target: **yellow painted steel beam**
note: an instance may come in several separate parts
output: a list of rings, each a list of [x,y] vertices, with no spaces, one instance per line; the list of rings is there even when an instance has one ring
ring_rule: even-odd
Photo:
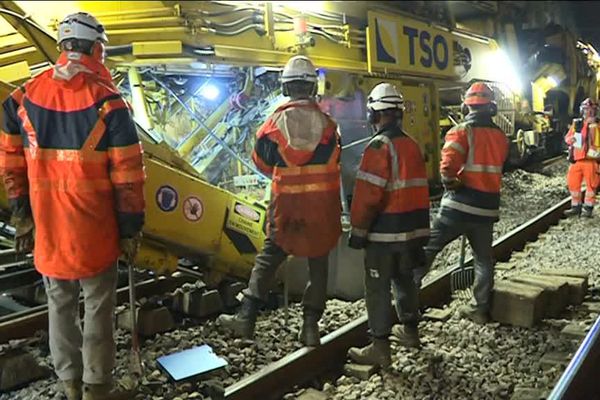
[[[56,39],[48,32],[44,30],[30,18],[26,20],[33,22],[36,26],[32,25],[23,19],[7,13],[0,13],[5,20],[26,39],[38,49],[47,61],[54,63],[58,57],[59,54],[56,43]],[[0,1],[0,7],[20,16],[24,16],[27,14],[13,1]]]
[[[93,3],[106,11],[95,11],[94,15],[101,20],[113,18],[138,17],[154,17],[179,15],[179,7],[176,5],[172,7],[152,7],[152,5],[164,4],[166,2],[154,1],[142,1],[130,2],[116,1],[88,2],[79,1],[78,3],[87,3],[85,4],[81,4],[86,10],[88,3]],[[124,10],[119,3],[136,3],[141,4],[140,8]]]
[[[148,112],[148,105],[144,94],[143,83],[138,70],[134,67],[130,67],[128,73],[133,111],[137,121],[144,130],[152,130],[153,124]]]
[[[197,62],[197,59],[189,57],[165,57],[157,58],[154,57],[150,58],[137,58],[133,60],[121,63],[121,65],[132,66],[139,66],[165,65],[174,66],[179,65],[183,65],[188,66],[192,63]]]
[[[153,39],[156,40],[178,40],[182,38],[182,35],[185,35],[190,32],[189,28],[182,26],[174,26],[170,27],[153,27],[139,28],[117,29],[106,30],[111,44],[128,44],[135,41],[144,41]]]
[[[173,54],[181,54],[183,51],[183,45],[181,41],[148,41],[144,42],[135,42],[132,44],[134,56],[140,56],[161,55],[161,56]]]
[[[0,37],[0,48],[2,53],[19,50],[32,46],[31,43],[26,40],[18,33],[13,33],[15,34],[11,34],[4,36]]]
[[[283,66],[293,54],[288,52],[262,49],[253,49],[249,47],[222,45],[215,45],[215,54],[217,58],[223,58],[233,62],[245,62],[247,65],[249,60],[252,60],[252,64],[274,66]],[[325,55],[326,53],[317,52],[308,55],[317,67],[328,68],[352,72],[357,72],[366,73],[367,63],[364,61],[348,58]]]
[[[45,57],[34,47],[30,47],[7,53],[0,53],[0,66],[5,66],[9,65],[23,61],[26,61],[30,66],[42,63],[47,61]]]
[[[18,82],[23,81],[31,77],[31,73],[28,65],[26,61],[22,61],[20,62],[1,67],[0,68],[0,80],[7,82]]]
[[[217,125],[223,118],[230,109],[231,105],[227,97],[221,104],[209,117],[204,120],[204,125],[211,130],[215,128]],[[204,136],[208,134],[204,126],[200,128],[197,134],[192,136],[182,143],[178,151],[185,159],[200,142]]]
[[[205,126],[201,127],[196,134],[190,137],[184,142],[180,146],[178,151],[183,157],[187,157],[208,133],[206,127],[212,130],[219,126],[219,124],[222,119],[231,108],[231,104],[228,97],[204,122]],[[242,91],[246,96],[249,96],[253,87],[252,73],[248,71]],[[221,127],[221,132],[213,132],[221,138],[222,134],[227,130],[227,126],[223,123]]]
[[[121,20],[107,21],[103,23],[107,31],[119,29],[136,28],[154,27],[171,26],[177,26],[181,25],[184,21],[180,17],[174,16],[169,16],[165,17],[158,17],[144,18]]]

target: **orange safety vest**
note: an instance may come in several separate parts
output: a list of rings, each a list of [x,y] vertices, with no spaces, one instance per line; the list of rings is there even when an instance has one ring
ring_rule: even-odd
[[[337,244],[341,231],[340,166],[340,146],[336,123],[320,111],[316,103],[308,101],[297,101],[288,103],[278,108],[275,112],[263,125],[257,133],[257,141],[253,154],[253,159],[258,168],[266,174],[272,175],[272,198],[269,207],[268,236],[288,254],[304,257],[318,257],[326,255]],[[313,150],[296,148],[293,144],[297,136],[295,132],[282,132],[284,113],[292,113],[296,110],[311,113],[323,122]],[[308,127],[304,129],[316,129]]]
[[[596,160],[600,159],[600,128],[596,119],[591,123],[580,118],[574,119],[564,141],[569,145],[572,161],[577,161],[587,159]],[[581,134],[581,142],[579,146],[575,143],[572,143],[576,132]]]
[[[500,192],[501,186],[503,165],[508,155],[509,145],[505,133],[488,118],[469,113],[465,122],[451,129],[446,135],[440,166],[441,180],[451,180],[457,177],[462,183],[462,187],[455,191],[447,191],[442,198],[440,211],[442,219],[460,220],[474,222],[493,222],[499,219]]]
[[[132,236],[141,230],[144,221],[143,172],[142,152],[135,126],[127,105],[112,82],[109,71],[101,64],[90,57],[79,53],[63,53],[54,68],[39,75],[14,92],[3,104],[4,118],[0,140],[0,169],[11,205],[16,209],[30,206],[35,226],[34,263],[39,272],[52,278],[69,280],[86,278],[99,274],[115,263],[120,253],[118,239]]]
[[[425,163],[418,145],[414,140],[402,132],[398,126],[392,125],[383,128],[370,142],[363,155],[357,175],[351,206],[352,237],[366,238],[371,243],[384,243],[388,245],[403,245],[410,243],[426,244],[429,234],[429,191]]]

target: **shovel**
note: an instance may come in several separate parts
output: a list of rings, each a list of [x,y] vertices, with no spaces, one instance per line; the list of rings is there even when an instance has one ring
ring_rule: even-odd
[[[458,297],[465,299],[470,299],[472,295],[471,287],[474,282],[474,267],[465,267],[466,239],[466,235],[461,235],[461,243],[459,263],[459,268],[451,273],[450,280],[451,292],[453,293],[458,292],[462,294]]]
[[[142,378],[143,370],[140,352],[136,308],[135,281],[133,262],[129,259],[127,262],[128,266],[129,284],[129,297],[131,321],[131,352],[129,358],[129,370],[132,377]],[[134,379],[134,383],[139,380]]]

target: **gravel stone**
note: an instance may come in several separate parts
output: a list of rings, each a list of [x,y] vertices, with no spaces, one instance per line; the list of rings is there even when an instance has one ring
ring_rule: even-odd
[[[510,399],[517,385],[546,391],[562,372],[559,368],[542,369],[540,362],[543,354],[550,352],[574,352],[579,341],[562,338],[559,331],[572,321],[589,319],[591,315],[583,306],[584,313],[572,307],[564,317],[545,321],[533,329],[515,328],[493,324],[479,326],[454,315],[444,322],[423,321],[419,327],[424,341],[421,350],[407,349],[392,342],[393,363],[389,370],[379,372],[366,381],[344,376],[321,386],[330,398],[343,400],[362,399],[455,399],[459,398]],[[233,338],[212,320],[199,320],[187,317],[176,320],[176,330],[142,340],[142,357],[146,367],[137,399],[201,399],[208,389],[202,384],[173,385],[167,382],[167,377],[159,371],[156,362],[157,357],[204,344],[210,345],[216,354],[226,359],[229,364],[224,370],[215,373],[214,379],[225,387],[300,348],[296,337],[302,322],[302,310],[300,304],[290,304],[286,325],[283,309],[260,313],[257,323],[255,342]],[[514,269],[497,271],[498,279],[524,269],[534,273],[541,269],[575,268],[590,271],[590,287],[600,287],[600,268],[597,264],[600,254],[600,227],[597,218],[590,220],[564,220],[539,238],[539,244],[529,246],[509,260]],[[569,195],[565,185],[566,161],[544,169],[543,173],[534,173],[517,170],[505,175],[501,207],[501,221],[495,225],[495,239]],[[365,313],[364,301],[348,302],[330,299],[319,327],[323,336]],[[19,399],[59,400],[62,396],[56,389],[56,379],[45,379],[15,392],[0,394],[0,400]],[[117,347],[117,378],[126,375],[130,335],[119,329],[116,333]],[[428,280],[458,262],[458,241],[453,243],[439,255]],[[30,344],[28,348],[41,365],[51,366],[51,361],[47,351]],[[199,290],[194,284],[185,284],[177,293]],[[455,307],[463,301],[456,300],[450,307]],[[596,302],[600,299],[600,293],[596,292]],[[294,392],[285,398],[294,398]]]

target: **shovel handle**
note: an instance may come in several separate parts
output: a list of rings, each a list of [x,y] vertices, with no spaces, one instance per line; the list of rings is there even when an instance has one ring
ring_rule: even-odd
[[[466,237],[467,236],[463,235],[461,237],[459,265],[460,269],[463,270],[465,265],[466,251]]]
[[[129,288],[130,317],[131,326],[131,330],[132,352],[139,353],[139,341],[137,327],[136,303],[135,284],[135,280],[133,263],[128,262]]]

